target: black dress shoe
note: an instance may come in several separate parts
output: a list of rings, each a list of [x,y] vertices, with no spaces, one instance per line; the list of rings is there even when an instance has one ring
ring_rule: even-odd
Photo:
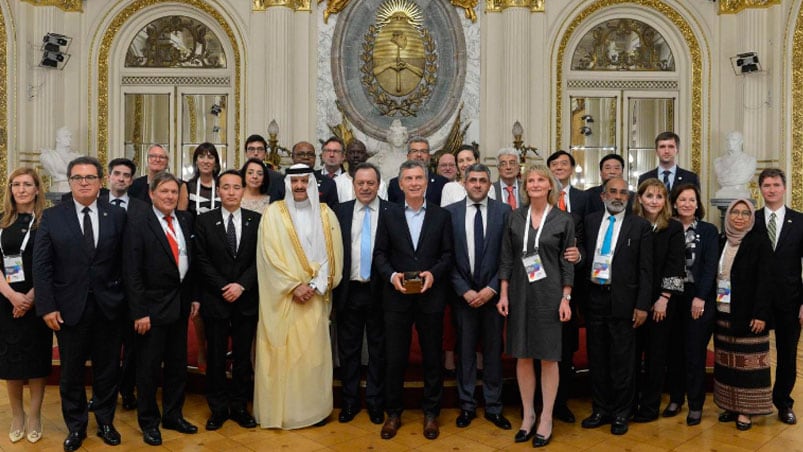
[[[229,418],[235,421],[240,427],[245,428],[256,428],[257,424],[255,419],[245,408],[231,411]]]
[[[147,444],[153,446],[158,446],[162,444],[162,439],[161,434],[157,427],[152,429],[148,429],[144,430],[143,435],[143,441]]]
[[[611,422],[609,417],[599,412],[593,412],[590,416],[583,420],[581,424],[582,428],[590,429],[591,428],[596,428],[600,426]]]
[[[529,431],[522,430],[518,430],[514,438],[515,443],[520,443],[525,442],[531,439],[535,435],[536,431],[536,426],[534,422]]]
[[[730,411],[725,411],[718,416],[718,421],[720,422],[727,423],[736,421],[738,417],[737,413]]]
[[[70,432],[66,438],[63,444],[64,450],[70,452],[75,451],[81,448],[83,440],[87,437],[85,432]]]
[[[611,426],[611,433],[615,435],[624,435],[628,430],[628,420],[624,417],[616,417],[613,422]]]
[[[384,424],[381,430],[381,438],[387,440],[393,438],[396,434],[401,425],[401,420],[399,415],[390,414]]]
[[[792,425],[796,423],[796,417],[794,413],[790,407],[779,408],[778,414],[778,418],[784,423]]]
[[[576,419],[574,415],[567,405],[556,406],[553,410],[553,417],[563,422],[570,423],[575,423]]]
[[[341,423],[347,423],[354,419],[354,417],[361,411],[357,408],[349,407],[344,407],[340,412],[337,420]]]
[[[682,405],[682,403],[670,402],[670,404],[666,407],[662,413],[663,418],[664,417],[672,417],[676,416],[680,412]]]
[[[312,425],[315,427],[321,427],[325,426],[328,422],[329,420],[328,415],[327,417],[318,422]]]
[[[99,437],[107,444],[113,446],[119,445],[121,442],[121,436],[112,424],[102,424],[98,426],[97,435]]]
[[[213,413],[207,421],[205,426],[206,430],[212,431],[220,429],[225,422],[229,417],[228,413],[224,412],[218,413]]]
[[[701,422],[702,414],[702,410],[690,410],[686,418],[686,422],[687,426],[692,426],[699,425]]]
[[[533,440],[532,444],[534,448],[544,447],[549,444],[550,440],[551,440],[552,434],[551,434],[547,437],[543,437],[542,435],[538,434],[537,433],[533,439]]]
[[[376,409],[378,410],[369,409],[368,414],[369,412],[369,417],[370,421],[374,424],[379,425],[383,424],[385,419],[384,415],[384,411],[382,410]]]
[[[495,414],[486,412],[484,416],[486,420],[490,421],[492,423],[499,428],[505,430],[510,430],[512,427],[510,421],[506,418],[500,413]]]
[[[466,410],[462,410],[456,420],[456,426],[459,428],[463,428],[468,427],[473,419],[476,418],[476,412]]]
[[[658,415],[657,414],[653,415],[649,415],[641,413],[636,413],[633,417],[633,422],[640,423],[647,423],[652,422],[658,419]]]
[[[188,434],[192,434],[197,433],[198,430],[196,426],[190,423],[184,418],[181,417],[174,420],[163,420],[162,423],[163,428],[177,431],[181,433]]]
[[[135,409],[137,405],[137,401],[135,396],[133,395],[123,395],[122,398],[122,407],[126,410],[131,410]]]

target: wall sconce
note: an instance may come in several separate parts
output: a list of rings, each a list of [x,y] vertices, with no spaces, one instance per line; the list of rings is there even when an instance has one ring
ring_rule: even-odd
[[[222,111],[222,107],[218,104],[214,104],[210,109],[210,114],[215,116],[219,116]]]
[[[269,124],[267,129],[269,134],[268,143],[269,152],[267,158],[267,163],[271,165],[274,170],[279,170],[281,158],[280,153],[281,152],[289,156],[290,152],[288,149],[278,144],[279,126],[274,118]]]
[[[755,52],[744,52],[730,58],[735,75],[743,75],[755,72],[759,72],[762,70],[757,53]]]
[[[594,123],[594,121],[593,116],[592,116],[588,114],[587,115],[583,115],[581,118],[586,124],[590,123]]]
[[[512,130],[513,138],[513,147],[519,152],[521,171],[522,175],[526,165],[526,156],[528,152],[532,152],[537,157],[541,157],[536,147],[528,146],[524,145],[522,138],[524,131],[522,126],[518,120],[514,123]]]
[[[580,134],[585,135],[583,136],[588,136],[592,135],[592,130],[591,128],[587,126],[583,126],[580,130]]]
[[[69,60],[71,55],[67,53],[69,47],[72,40],[70,37],[55,33],[47,33],[43,38],[43,43],[41,47],[43,54],[38,66],[42,67],[63,70]]]

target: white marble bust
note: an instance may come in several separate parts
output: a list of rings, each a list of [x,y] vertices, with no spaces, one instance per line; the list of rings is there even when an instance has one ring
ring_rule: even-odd
[[[406,145],[408,138],[408,132],[399,119],[394,119],[389,127],[385,136],[387,143],[372,157],[368,161],[380,168],[380,172],[383,180],[389,180],[398,176],[399,167],[403,162],[407,160],[407,152]]]
[[[732,131],[726,137],[726,142],[727,152],[715,160],[714,167],[718,183],[721,188],[715,193],[715,198],[731,198],[750,197],[750,193],[747,187],[755,172],[756,166],[756,158],[743,152],[743,137],[741,133],[737,131]]]
[[[40,159],[42,166],[51,178],[50,191],[60,193],[69,192],[70,188],[67,178],[67,168],[70,161],[80,156],[79,154],[72,151],[71,146],[72,135],[70,131],[67,127],[62,127],[57,130],[56,137],[56,145],[55,149],[45,149],[41,150]]]

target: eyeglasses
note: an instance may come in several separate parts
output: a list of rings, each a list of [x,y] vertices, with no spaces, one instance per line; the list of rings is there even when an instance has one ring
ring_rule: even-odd
[[[445,164],[439,164],[438,167],[441,168],[456,168],[456,166],[455,164],[447,163]]]
[[[100,179],[97,175],[90,175],[82,176],[78,175],[74,175],[69,177],[69,180],[73,182],[79,183],[83,182],[92,183]]]
[[[335,148],[325,148],[321,151],[325,152],[336,153],[341,153],[342,151],[341,149]]]
[[[513,167],[517,166],[517,162],[515,160],[511,160],[509,161],[502,161],[498,163],[498,166],[501,167]]]
[[[429,150],[427,149],[410,149],[408,153],[409,154],[425,154],[423,155],[429,154]]]
[[[261,152],[266,150],[266,148],[264,147],[248,147],[245,149],[249,152]]]
[[[168,160],[168,157],[163,155],[154,154],[150,154],[146,157],[151,160],[160,160],[158,161],[164,160]]]
[[[14,182],[10,184],[10,187],[15,188],[25,187],[26,188],[31,188],[35,187],[35,184],[30,182]]]
[[[752,213],[748,210],[732,210],[730,213],[731,216],[736,217],[740,216],[744,218],[748,218],[752,216]]]
[[[298,152],[293,154],[295,157],[306,158],[313,158],[315,157],[315,153],[313,152]]]

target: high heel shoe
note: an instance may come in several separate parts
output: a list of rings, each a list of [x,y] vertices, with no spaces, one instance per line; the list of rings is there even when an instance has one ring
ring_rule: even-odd
[[[533,423],[529,431],[520,430],[515,434],[514,440],[516,443],[520,443],[525,442],[531,439],[535,435],[536,429],[536,422]]]
[[[23,412],[23,419],[22,428],[13,431],[13,426],[9,433],[9,438],[12,443],[20,442],[25,436],[25,415]]]
[[[28,425],[28,433],[26,437],[27,441],[31,443],[36,443],[42,438],[43,434],[43,428],[41,422],[41,417],[40,419],[39,426],[39,430],[32,429]],[[30,417],[29,420],[30,422]]]
[[[547,437],[543,437],[542,435],[538,434],[534,436],[532,444],[534,448],[544,447],[548,445],[551,439],[552,435],[552,433]]]
[[[736,428],[741,431],[745,431],[749,430],[752,426],[752,421],[750,416],[746,415],[747,418],[748,416],[748,422],[744,422],[740,421],[737,416],[736,424]]]

